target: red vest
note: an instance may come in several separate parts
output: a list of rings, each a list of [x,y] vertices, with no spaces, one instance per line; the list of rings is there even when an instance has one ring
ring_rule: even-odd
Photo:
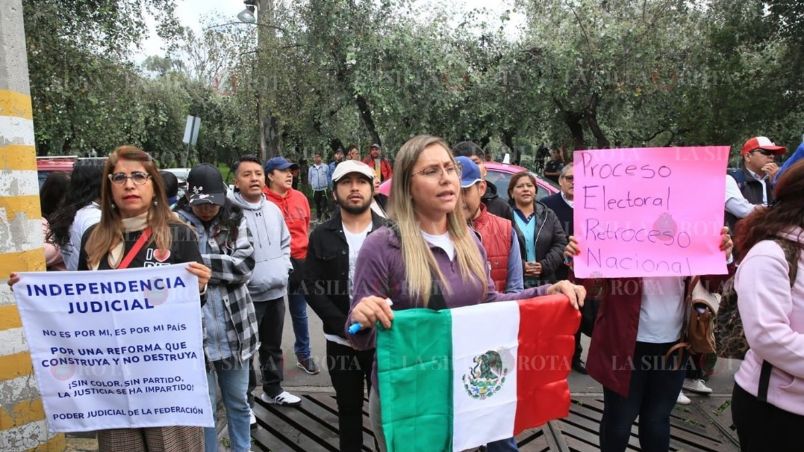
[[[486,250],[487,256],[491,269],[491,276],[497,291],[503,293],[505,290],[508,274],[507,266],[512,240],[512,225],[510,221],[492,214],[486,210],[486,206],[481,203],[480,208],[480,214],[477,218],[473,220],[473,226],[481,237],[481,242]]]

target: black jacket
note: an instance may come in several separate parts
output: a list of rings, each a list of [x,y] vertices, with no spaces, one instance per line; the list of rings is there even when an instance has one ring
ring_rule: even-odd
[[[350,306],[350,302],[348,290],[349,284],[349,252],[347,240],[344,234],[340,211],[333,218],[315,228],[310,236],[303,284],[301,290],[307,297],[308,304],[322,320],[325,334],[344,336],[345,326]],[[372,212],[372,228],[369,235],[386,224],[387,220]]]
[[[513,223],[513,211],[510,205],[500,198],[497,193],[497,187],[492,183],[486,180],[487,187],[485,192],[481,198],[481,200],[486,206],[488,212],[497,216],[507,219]]]
[[[544,204],[555,213],[567,236],[575,235],[574,234],[573,208],[569,206],[563,198],[561,192],[543,198],[541,201]],[[562,262],[557,269],[555,275],[557,280],[568,279],[569,270],[566,264]]]
[[[563,253],[568,241],[567,236],[556,214],[541,202],[536,201],[534,207],[537,220],[535,235],[536,261],[542,265],[542,272],[539,278],[540,283],[551,283],[556,281],[556,272],[563,263]],[[522,259],[526,260],[526,252],[524,234],[513,221],[519,240]]]

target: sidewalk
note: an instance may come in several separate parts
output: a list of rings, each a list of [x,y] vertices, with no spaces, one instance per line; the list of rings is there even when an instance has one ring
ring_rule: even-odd
[[[736,434],[730,430],[731,422],[730,402],[733,385],[733,376],[741,361],[720,359],[712,378],[706,383],[714,390],[710,396],[702,396],[686,392],[693,402],[687,406],[677,406],[674,412],[674,432],[679,432],[677,440],[686,445],[682,450],[738,450],[735,444],[729,443],[729,436],[736,442]],[[602,404],[602,386],[587,375],[571,372],[569,382],[573,398],[572,412],[568,418],[558,422],[548,431],[565,442],[564,447],[575,450],[596,450],[596,430]],[[320,319],[308,308],[308,317],[312,354],[322,371],[317,375],[308,375],[297,367],[293,348],[294,336],[289,312],[287,308],[283,336],[283,347],[285,359],[285,389],[298,395],[334,394],[326,367],[325,341]],[[86,452],[98,450],[95,439],[67,437],[67,450],[71,452]],[[582,335],[585,360],[590,339]],[[551,450],[565,450],[554,442]]]

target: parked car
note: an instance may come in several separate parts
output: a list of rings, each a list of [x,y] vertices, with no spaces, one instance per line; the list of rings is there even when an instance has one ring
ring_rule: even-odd
[[[496,187],[498,196],[508,203],[509,197],[507,191],[511,178],[516,173],[527,170],[527,168],[511,164],[507,164],[494,162],[485,162],[484,164],[487,170],[486,180],[493,183]],[[536,196],[537,200],[556,193],[560,191],[559,187],[552,182],[539,176],[532,172],[530,173],[536,178],[537,186],[537,192]]]
[[[499,197],[507,203],[509,199],[507,189],[512,176],[519,172],[528,170],[526,168],[516,165],[493,162],[485,162],[484,164],[487,170],[486,180],[494,184],[497,189],[497,193]],[[531,172],[537,182],[537,199],[541,199],[545,197],[561,191],[553,182],[543,178]],[[391,179],[388,179],[380,185],[378,192],[387,196],[390,196],[390,189]]]
[[[50,173],[56,172],[60,172],[69,174],[72,173],[73,167],[78,157],[73,155],[71,156],[48,156],[36,157],[38,181],[40,189]]]
[[[106,157],[78,157],[74,155],[68,156],[40,156],[36,157],[37,165],[37,172],[39,185],[40,189],[50,173],[59,172],[71,174],[77,161],[98,161],[102,162],[106,160]]]

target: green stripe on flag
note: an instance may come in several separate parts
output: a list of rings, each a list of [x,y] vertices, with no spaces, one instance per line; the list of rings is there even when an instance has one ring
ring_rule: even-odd
[[[449,310],[435,311],[428,309],[394,310],[394,320],[390,330],[378,325],[377,336],[377,363],[382,422],[388,452],[434,450],[451,450],[452,422],[451,316]]]

